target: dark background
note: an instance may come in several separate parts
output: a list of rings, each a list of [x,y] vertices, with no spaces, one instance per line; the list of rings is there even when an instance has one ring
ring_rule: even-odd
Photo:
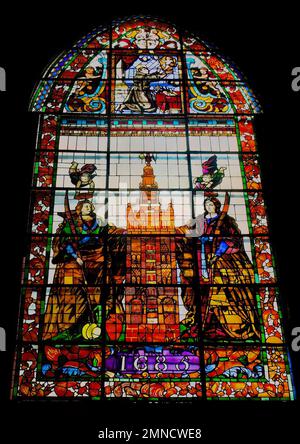
[[[263,114],[256,117],[256,133],[260,157],[265,200],[268,211],[271,242],[276,261],[285,319],[285,336],[288,343],[292,340],[291,329],[300,325],[299,255],[300,245],[299,186],[300,164],[298,153],[299,145],[300,92],[291,91],[292,67],[300,66],[299,51],[299,32],[297,28],[297,12],[293,3],[262,9],[262,4],[239,2],[222,3],[222,7],[214,2],[204,3],[183,1],[181,5],[174,2],[168,7],[158,2],[122,5],[113,2],[103,10],[103,2],[58,3],[50,2],[11,7],[1,15],[0,44],[0,66],[5,68],[7,76],[7,92],[0,93],[1,129],[0,133],[2,190],[1,195],[1,245],[0,254],[2,283],[0,311],[0,324],[7,332],[7,352],[0,353],[0,398],[7,416],[16,424],[6,427],[10,436],[28,442],[38,437],[43,441],[50,438],[60,443],[67,439],[76,442],[96,440],[98,428],[112,425],[125,429],[131,424],[172,426],[189,425],[203,428],[205,442],[227,441],[238,442],[248,438],[259,442],[263,436],[276,442],[293,436],[297,428],[296,417],[299,401],[293,403],[271,402],[212,402],[171,406],[141,403],[100,404],[96,402],[9,402],[9,395],[18,313],[22,258],[26,249],[26,229],[37,122],[37,116],[27,112],[31,93],[43,70],[56,55],[69,48],[80,38],[94,28],[114,18],[140,14],[150,14],[167,19],[216,45],[222,54],[232,59],[240,69],[262,105]],[[295,384],[300,399],[300,353],[291,352]],[[1,433],[3,417],[0,413]]]

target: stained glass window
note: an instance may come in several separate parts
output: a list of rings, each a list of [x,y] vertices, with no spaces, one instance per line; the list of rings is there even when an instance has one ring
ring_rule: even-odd
[[[46,69],[32,97],[31,110],[39,115],[39,120],[29,224],[30,243],[24,263],[21,300],[21,315],[13,392],[15,398],[46,397],[160,399],[294,399],[288,353],[283,336],[276,278],[261,183],[253,120],[260,108],[252,92],[236,69],[210,45],[168,23],[137,17],[94,30],[58,58]]]

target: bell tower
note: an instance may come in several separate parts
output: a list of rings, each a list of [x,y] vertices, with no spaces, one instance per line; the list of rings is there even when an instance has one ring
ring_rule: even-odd
[[[127,248],[127,269],[126,282],[134,286],[126,288],[125,301],[126,325],[126,340],[130,342],[137,341],[145,341],[149,342],[175,340],[179,335],[179,318],[178,289],[166,285],[177,283],[175,248],[175,237],[169,235],[175,234],[174,211],[172,201],[168,204],[167,209],[163,210],[159,201],[159,190],[152,164],[153,156],[147,153],[139,187],[140,191],[139,209],[135,212],[129,202],[127,209],[127,231],[128,235]]]

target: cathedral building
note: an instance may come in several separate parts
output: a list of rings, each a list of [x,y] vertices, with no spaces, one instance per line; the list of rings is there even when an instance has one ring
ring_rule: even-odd
[[[174,213],[172,202],[169,203],[167,209],[163,210],[159,201],[159,189],[155,177],[150,155],[147,155],[140,186],[139,209],[135,212],[129,202],[127,208],[127,269],[126,280],[127,284],[132,284],[132,287],[126,287],[125,300],[126,324],[126,341],[137,341],[149,342],[175,340],[179,335],[179,315],[178,288],[167,285],[177,284],[177,276],[175,250],[175,236]]]

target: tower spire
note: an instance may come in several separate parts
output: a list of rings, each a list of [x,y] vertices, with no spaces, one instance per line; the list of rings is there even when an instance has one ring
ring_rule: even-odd
[[[149,153],[139,155],[141,159],[145,160],[145,165],[143,168],[143,173],[141,176],[142,180],[139,185],[141,192],[141,203],[145,204],[147,203],[154,204],[158,204],[158,185],[155,179],[156,179],[153,168],[151,162],[156,160],[154,156]]]

